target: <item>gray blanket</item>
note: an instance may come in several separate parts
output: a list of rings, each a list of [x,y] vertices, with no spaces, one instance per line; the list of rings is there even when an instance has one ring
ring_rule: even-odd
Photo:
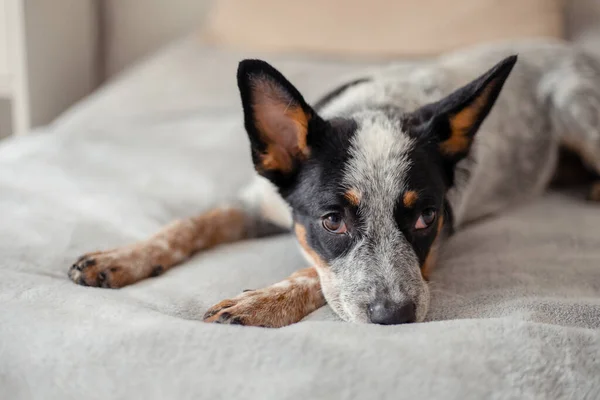
[[[600,399],[600,207],[564,193],[552,193],[537,201],[465,229],[450,240],[432,277],[433,298],[428,323],[399,326],[355,325],[339,321],[326,306],[300,323],[280,330],[203,324],[200,316],[213,303],[247,289],[269,285],[304,265],[290,236],[244,242],[206,252],[162,276],[117,291],[78,286],[68,280],[66,271],[75,258],[84,252],[116,246],[144,238],[174,218],[196,214],[229,197],[247,181],[252,171],[234,83],[236,61],[244,55],[205,49],[190,38],[144,63],[74,108],[50,126],[33,135],[0,143],[0,399],[128,399],[139,398],[316,399],[320,398],[459,399]],[[340,77],[364,66],[355,64],[268,57],[310,97],[318,94]]]

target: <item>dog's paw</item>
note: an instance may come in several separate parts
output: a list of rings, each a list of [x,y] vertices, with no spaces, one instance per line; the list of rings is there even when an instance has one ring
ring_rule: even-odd
[[[130,260],[126,259],[120,260],[116,250],[109,251],[89,253],[80,257],[69,269],[69,276],[72,281],[80,285],[85,286],[108,288],[118,288],[124,286],[124,270],[130,269]]]
[[[152,266],[147,266],[147,261],[143,255],[132,249],[124,248],[114,250],[89,253],[79,258],[70,268],[68,274],[71,280],[79,285],[106,288],[120,288],[136,282],[148,276],[155,276],[160,274],[163,270],[162,266],[158,265]]]
[[[204,314],[203,318],[204,322],[224,324],[255,326],[275,328],[287,325],[296,321],[288,321],[285,301],[281,292],[272,287],[258,290],[248,290],[234,298],[221,301],[212,307]]]

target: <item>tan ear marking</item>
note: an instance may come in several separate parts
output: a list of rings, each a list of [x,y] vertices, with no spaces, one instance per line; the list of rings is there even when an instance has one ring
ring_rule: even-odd
[[[470,130],[476,123],[488,102],[490,94],[496,83],[492,80],[474,101],[466,107],[462,109],[458,112],[450,116],[449,120],[451,133],[449,138],[440,144],[440,150],[446,154],[454,154],[464,152],[468,149],[472,138],[468,136]]]
[[[293,168],[293,161],[291,157],[287,151],[276,144],[269,144],[264,154],[261,155],[261,166],[263,170],[278,170],[285,173],[290,172]]]
[[[307,143],[308,124],[311,116],[298,104],[291,99],[275,84],[267,78],[257,78],[253,83],[254,89],[258,94],[254,99],[253,103],[255,123],[262,140],[266,145],[266,149],[261,158],[261,167],[265,170],[278,170],[282,172],[290,172],[293,168],[295,159],[306,159],[310,153]]]
[[[413,207],[418,198],[418,193],[415,191],[407,191],[403,196],[403,203],[405,207]]]

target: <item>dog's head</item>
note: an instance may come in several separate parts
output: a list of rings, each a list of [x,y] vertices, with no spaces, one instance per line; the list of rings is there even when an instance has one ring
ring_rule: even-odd
[[[331,307],[345,320],[386,324],[422,321],[427,313],[429,298],[426,274],[445,226],[450,225],[446,194],[452,184],[455,164],[467,155],[476,132],[493,105],[516,60],[514,56],[504,60],[479,78],[439,101],[408,113],[395,112],[389,108],[363,110],[347,116],[325,120],[310,107],[296,88],[266,62],[255,60],[241,61],[238,71],[238,82],[244,110],[245,125],[251,144],[253,162],[258,173],[272,181],[293,210],[296,235],[304,250],[314,262],[321,280],[323,293]]]

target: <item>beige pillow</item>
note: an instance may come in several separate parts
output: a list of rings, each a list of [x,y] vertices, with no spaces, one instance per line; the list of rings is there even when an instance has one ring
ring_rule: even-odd
[[[211,43],[253,50],[282,51],[300,51],[371,55],[428,55],[467,45],[489,41],[529,37],[562,37],[563,29],[561,0],[305,0],[298,1],[284,0],[217,0],[208,22],[204,38]]]

